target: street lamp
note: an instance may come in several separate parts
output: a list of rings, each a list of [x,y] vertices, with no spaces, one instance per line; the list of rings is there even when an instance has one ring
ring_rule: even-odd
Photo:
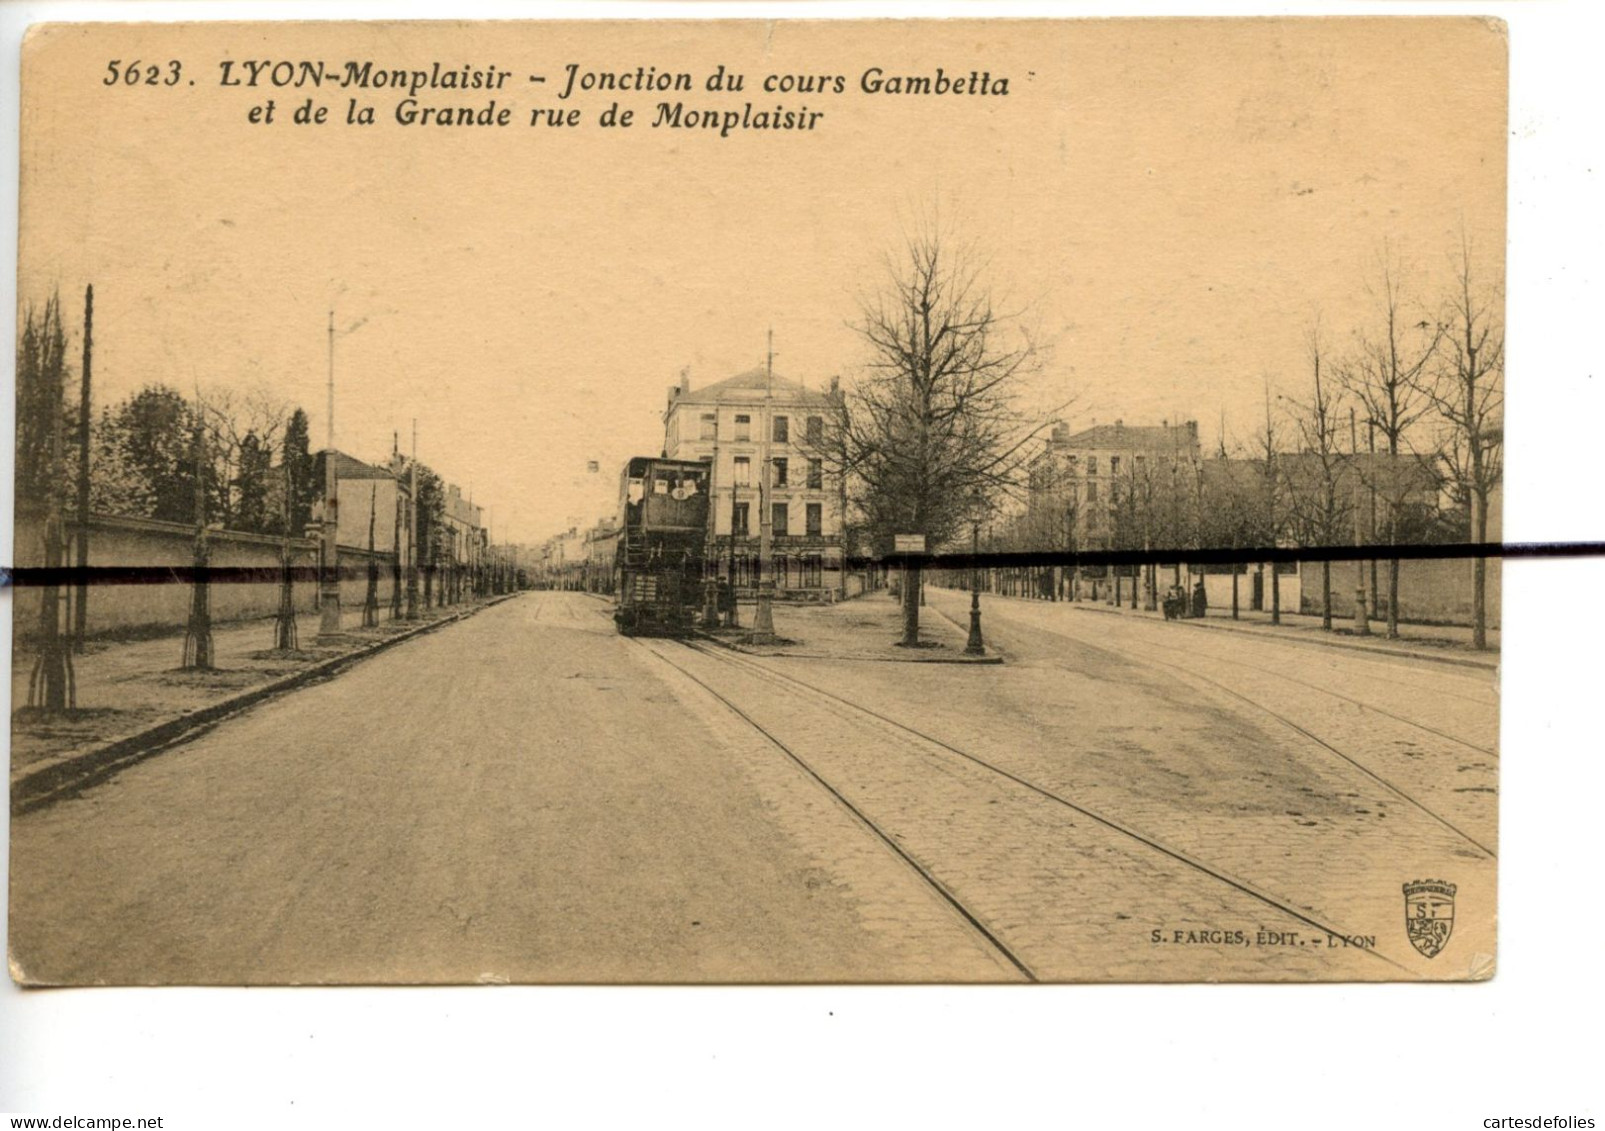
[[[984,502],[979,489],[973,491],[970,498],[972,529],[971,603],[969,633],[964,654],[974,656],[984,656],[985,650],[981,628],[981,616],[979,604],[979,531]]]

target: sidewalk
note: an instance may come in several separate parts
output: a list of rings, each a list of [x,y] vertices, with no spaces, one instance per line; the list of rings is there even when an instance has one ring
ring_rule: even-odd
[[[1001,663],[1003,659],[992,650],[980,658],[964,655],[968,633],[929,604],[920,611],[920,648],[905,648],[898,645],[902,631],[900,606],[882,590],[839,603],[794,605],[778,602],[773,606],[774,631],[785,642],[766,646],[749,644],[742,639],[752,626],[755,606],[743,603],[739,609],[742,627],[736,630],[721,629],[708,635],[719,643],[749,654],[824,659],[914,663]]]
[[[271,617],[213,626],[214,670],[184,670],[181,666],[184,650],[184,633],[134,641],[87,641],[85,654],[73,657],[77,707],[63,716],[47,716],[26,706],[34,654],[20,651],[13,663],[10,778],[14,793],[18,780],[108,746],[137,743],[140,737],[199,713],[205,713],[341,659],[356,656],[415,631],[440,625],[500,598],[425,610],[418,621],[390,621],[388,605],[381,605],[379,626],[361,629],[361,608],[342,610],[343,640],[319,643],[317,613],[301,613],[298,618],[299,651],[274,651],[275,620]]]
[[[1353,621],[1335,617],[1332,632],[1322,630],[1320,616],[1282,611],[1280,626],[1272,623],[1269,611],[1252,611],[1240,606],[1238,619],[1233,621],[1229,607],[1210,607],[1203,619],[1186,618],[1171,623],[1179,627],[1213,630],[1272,638],[1290,642],[1405,657],[1493,670],[1499,667],[1500,631],[1488,629],[1489,650],[1480,652],[1472,649],[1470,627],[1409,624],[1399,624],[1399,640],[1386,639],[1386,621],[1371,621],[1372,635],[1366,638],[1354,634]],[[1127,604],[1118,607],[1099,601],[1059,602],[1065,607],[1091,613],[1150,619],[1163,622],[1163,613],[1141,609],[1142,597],[1136,611]],[[1027,604],[1052,603],[984,592],[982,602],[1001,600]]]

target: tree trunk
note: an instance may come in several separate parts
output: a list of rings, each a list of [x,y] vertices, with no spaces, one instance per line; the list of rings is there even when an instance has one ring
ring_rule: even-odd
[[[1322,629],[1330,632],[1332,628],[1331,573],[1331,563],[1323,560],[1322,565]]]
[[[1399,639],[1398,622],[1398,603],[1399,573],[1400,563],[1398,559],[1391,559],[1388,564],[1388,578],[1389,588],[1387,626],[1387,638],[1392,639]]]
[[[1235,565],[1232,568],[1232,608],[1231,615],[1233,620],[1239,620],[1239,574]]]
[[[902,603],[903,621],[903,630],[901,644],[906,647],[916,647],[919,639],[919,604],[920,570],[913,566],[905,566],[903,570],[903,583],[900,595]]]
[[[1473,648],[1480,651],[1487,649],[1486,582],[1486,558],[1478,557],[1473,560]],[[1486,492],[1479,489],[1473,492],[1473,514],[1474,526],[1471,539],[1476,542],[1486,541],[1487,512],[1488,505]]]
[[[1279,625],[1281,622],[1280,589],[1280,572],[1273,563],[1271,570],[1272,588],[1272,600],[1271,623]]]

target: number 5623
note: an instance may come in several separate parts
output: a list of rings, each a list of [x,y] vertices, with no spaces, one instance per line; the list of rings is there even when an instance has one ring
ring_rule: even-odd
[[[171,60],[165,63],[144,64],[139,59],[125,64],[120,60],[112,60],[107,63],[107,74],[102,83],[107,86],[124,85],[128,86],[147,85],[175,85],[180,81],[182,68],[180,60]]]

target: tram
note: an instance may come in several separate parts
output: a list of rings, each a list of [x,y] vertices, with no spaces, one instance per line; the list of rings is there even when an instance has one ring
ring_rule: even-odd
[[[617,601],[614,618],[621,635],[683,636],[692,633],[702,604],[708,523],[711,512],[709,497],[710,469],[709,463],[636,456],[627,462],[621,477],[619,534],[616,551]]]

